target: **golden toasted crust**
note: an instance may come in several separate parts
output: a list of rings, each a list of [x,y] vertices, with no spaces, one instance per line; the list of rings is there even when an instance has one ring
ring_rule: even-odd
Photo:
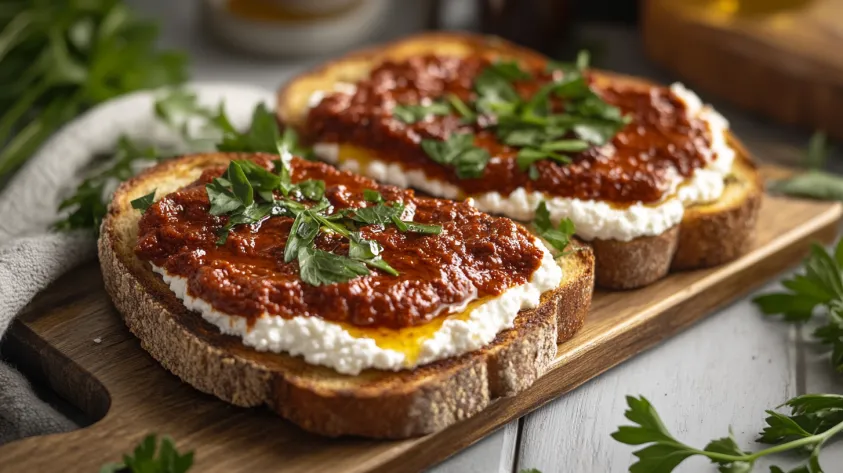
[[[584,247],[562,262],[570,271],[558,290],[544,294],[539,308],[520,312],[514,328],[502,332],[489,347],[462,356],[433,363],[411,371],[391,372],[368,370],[357,376],[341,375],[328,368],[309,365],[302,358],[256,351],[243,345],[238,338],[222,334],[199,315],[186,309],[157,274],[134,255],[140,213],[131,208],[130,201],[157,189],[156,196],[162,196],[196,179],[204,168],[224,164],[239,154],[205,154],[188,156],[159,165],[120,186],[116,192],[100,232],[99,253],[105,286],[130,330],[141,340],[141,345],[167,369],[198,389],[240,406],[266,405],[307,430],[330,436],[353,435],[382,438],[400,438],[432,433],[482,410],[494,397],[513,394],[528,386],[545,371],[556,353],[557,326],[579,326],[592,291],[587,282],[593,271],[590,249]],[[572,306],[568,300],[580,301]]]
[[[659,235],[640,237],[627,242],[612,240],[602,240],[596,239],[591,242],[596,260],[596,284],[601,287],[609,289],[631,289],[648,285],[667,275],[676,247],[680,228],[676,226]]]
[[[730,139],[738,154],[736,168],[740,178],[727,182],[727,191],[718,202],[688,208],[681,224],[660,235],[637,238],[631,241],[592,240],[596,261],[596,285],[610,289],[631,289],[647,285],[667,275],[670,270],[702,268],[731,261],[747,251],[751,244],[762,192],[759,179],[748,154],[735,138]],[[332,90],[335,82],[356,82],[365,77],[374,66],[386,59],[400,60],[421,54],[433,54],[458,56],[479,55],[510,58],[528,62],[545,60],[541,55],[498,38],[461,33],[443,33],[437,32],[413,36],[382,46],[360,51],[326,63],[293,79],[280,89],[277,96],[277,116],[282,123],[301,129],[308,110],[307,101],[315,90]],[[645,79],[604,71],[595,71],[594,80],[601,82],[623,82],[630,87],[652,87],[653,83]]]
[[[763,193],[763,183],[753,163],[748,159],[746,151],[738,141],[732,139],[731,146],[736,150],[737,156],[731,175],[727,177],[724,193],[718,201],[705,205],[687,207],[680,226],[677,247],[671,266],[671,270],[684,270],[711,267],[734,260],[749,250],[755,238],[757,219]]]
[[[504,40],[498,37],[456,32],[434,32],[412,36],[387,44],[357,51],[325,63],[296,77],[281,87],[277,95],[276,113],[280,122],[300,129],[306,117],[309,99],[313,92],[320,90],[333,90],[333,84],[340,82],[356,82],[364,78],[374,66],[386,60],[402,60],[418,55],[431,53],[454,56],[487,55],[515,57],[525,61],[542,61],[543,57],[537,53]]]

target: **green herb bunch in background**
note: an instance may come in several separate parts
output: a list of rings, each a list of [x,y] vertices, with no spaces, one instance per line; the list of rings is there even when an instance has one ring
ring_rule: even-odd
[[[54,132],[63,124],[91,106],[132,91],[181,83],[187,78],[186,57],[178,52],[157,50],[155,46],[159,31],[156,22],[141,19],[120,0],[4,0],[0,6],[0,123],[0,178],[17,169]]]
[[[96,233],[104,216],[113,191],[119,183],[135,175],[138,171],[185,152],[222,151],[263,152],[276,153],[278,141],[292,153],[304,157],[310,156],[310,151],[299,146],[297,134],[291,129],[280,132],[276,123],[274,114],[261,103],[254,108],[249,128],[241,133],[232,124],[222,104],[215,110],[204,107],[198,103],[196,95],[188,91],[177,89],[163,94],[154,104],[155,116],[178,131],[186,147],[177,149],[164,149],[138,143],[125,136],[120,137],[114,155],[104,157],[104,162],[77,187],[76,191],[61,203],[58,210],[64,212],[63,218],[53,226],[58,230],[90,230]],[[190,120],[200,125],[201,133],[192,132],[187,125]]]

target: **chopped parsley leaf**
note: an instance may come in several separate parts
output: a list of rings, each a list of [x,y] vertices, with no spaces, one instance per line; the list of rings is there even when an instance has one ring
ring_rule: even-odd
[[[139,210],[143,213],[154,203],[155,189],[152,192],[148,194],[138,198],[131,201],[132,208]]]

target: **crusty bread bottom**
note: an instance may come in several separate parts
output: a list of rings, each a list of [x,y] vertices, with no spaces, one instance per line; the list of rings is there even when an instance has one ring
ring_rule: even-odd
[[[556,341],[569,338],[582,324],[591,299],[594,260],[590,248],[580,245],[562,261],[567,276],[558,289],[544,294],[539,308],[520,312],[514,328],[501,332],[487,348],[399,373],[368,370],[357,376],[341,375],[328,368],[310,365],[298,357],[257,351],[243,345],[238,338],[222,334],[199,315],[186,309],[157,274],[134,255],[139,212],[131,208],[130,201],[155,189],[160,197],[194,180],[204,168],[224,164],[238,154],[208,154],[190,156],[164,163],[123,184],[116,192],[100,231],[99,256],[106,288],[130,330],[140,339],[142,347],[170,371],[196,388],[239,406],[266,405],[307,430],[329,436],[352,435],[380,438],[401,438],[431,433],[481,411],[494,397],[511,395],[526,388],[545,372],[556,353]]]

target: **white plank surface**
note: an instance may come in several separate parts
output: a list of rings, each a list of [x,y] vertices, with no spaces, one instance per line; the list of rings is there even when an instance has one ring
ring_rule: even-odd
[[[709,440],[726,434],[731,424],[739,441],[747,448],[761,447],[752,441],[763,426],[764,409],[777,405],[798,392],[843,392],[843,378],[831,370],[826,360],[819,356],[801,338],[798,330],[779,322],[764,320],[746,298],[659,346],[610,371],[522,420],[519,441],[519,422],[515,422],[430,470],[434,473],[501,473],[539,467],[544,473],[565,472],[624,472],[633,461],[632,448],[617,443],[608,435],[624,422],[625,394],[642,394],[648,397],[663,416],[665,422],[679,438],[701,447]],[[138,9],[163,21],[163,45],[185,50],[191,55],[193,79],[208,81],[241,81],[274,89],[289,77],[320,60],[263,60],[219,47],[202,33],[196,13],[198,1],[130,0]],[[717,108],[732,121],[733,128],[762,159],[793,162],[796,147],[805,142],[806,133],[758,124],[757,120],[714,101]],[[634,31],[616,27],[590,28],[585,39],[602,43],[607,51],[599,65],[620,71],[652,77],[665,82],[673,80],[648,65]],[[420,27],[420,2],[397,2],[382,39],[407,34]],[[843,442],[828,447],[823,459],[827,472],[843,471]],[[687,460],[679,472],[716,471],[703,460]],[[767,471],[769,462],[760,464],[756,471]],[[454,0],[445,3],[474,3],[470,0]],[[451,25],[460,25],[450,14]]]
[[[711,439],[726,435],[730,424],[742,445],[749,447],[763,424],[764,410],[779,404],[796,393],[796,329],[783,324],[763,319],[747,301],[742,301],[703,321],[696,326],[596,379],[528,416],[524,422],[518,468],[538,468],[544,473],[575,471],[588,472],[623,472],[634,462],[633,449],[616,442],[609,436],[617,426],[627,422],[623,416],[626,394],[645,395],[658,410],[667,426],[679,439],[701,447]],[[689,459],[677,471],[705,471],[706,461]]]

